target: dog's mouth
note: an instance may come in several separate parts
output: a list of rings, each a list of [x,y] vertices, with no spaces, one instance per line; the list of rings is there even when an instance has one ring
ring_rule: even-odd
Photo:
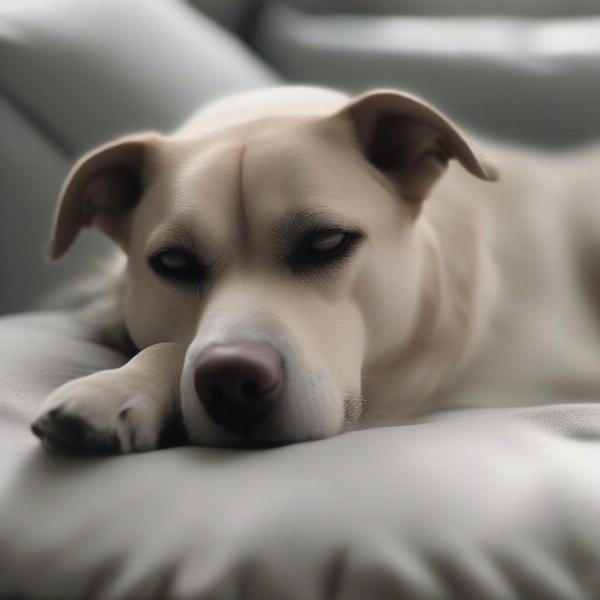
[[[269,449],[324,439],[359,428],[364,402],[360,394],[351,394],[345,403],[343,416],[333,428],[325,429],[322,423],[316,421],[318,414],[308,418],[309,424],[295,422],[289,415],[283,414],[286,410],[276,410],[273,414],[266,412],[259,417],[252,411],[250,418],[243,410],[233,415],[229,413],[223,415],[224,425],[220,423],[221,417],[218,411],[225,411],[225,405],[220,403],[219,408],[206,415],[200,434],[194,434],[193,425],[184,426],[182,420],[175,434],[168,438],[178,443],[185,438],[185,444],[222,448],[260,450]],[[289,401],[284,397],[283,404]],[[323,421],[328,420],[325,415]]]

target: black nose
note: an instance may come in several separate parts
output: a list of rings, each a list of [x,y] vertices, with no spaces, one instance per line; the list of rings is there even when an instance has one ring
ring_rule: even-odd
[[[208,414],[215,423],[235,433],[248,433],[267,418],[276,406],[283,376],[281,356],[268,344],[260,342],[240,342],[232,344],[215,344],[204,349],[197,360],[195,374],[195,385],[198,396]]]

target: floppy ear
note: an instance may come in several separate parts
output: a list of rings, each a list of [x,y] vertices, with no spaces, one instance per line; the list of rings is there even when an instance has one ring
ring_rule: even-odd
[[[456,158],[464,168],[478,178],[488,181],[495,181],[498,177],[497,171],[478,154],[451,121],[429,104],[410,95],[394,91],[381,90],[367,93],[358,97],[343,108],[338,115],[346,115],[351,119],[361,148],[368,160],[376,167],[391,177],[398,186],[403,197],[409,201],[420,202],[426,198],[431,188],[444,171],[450,159]]]
[[[150,132],[131,135],[98,147],[81,158],[74,166],[63,184],[55,214],[51,238],[47,251],[48,258],[55,260],[66,254],[82,227],[96,226],[123,248],[126,243],[129,223],[125,217],[141,197],[146,181],[146,171],[149,155],[159,147],[163,138],[157,133]]]

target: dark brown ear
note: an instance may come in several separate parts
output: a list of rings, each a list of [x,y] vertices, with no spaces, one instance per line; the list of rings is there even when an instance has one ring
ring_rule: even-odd
[[[426,198],[431,188],[444,171],[450,159],[456,158],[464,168],[475,176],[487,181],[495,181],[498,177],[497,170],[480,156],[452,122],[428,103],[407,94],[394,91],[381,90],[366,93],[353,100],[337,114],[350,117],[362,150],[369,161],[392,178],[398,186],[403,197],[411,202],[420,202]]]
[[[51,238],[47,251],[48,257],[53,260],[58,259],[66,253],[74,241],[82,227],[96,226],[123,248],[126,242],[128,226],[126,215],[141,197],[146,182],[149,156],[161,145],[163,137],[153,131],[128,136],[101,146],[88,153],[77,162],[65,180],[59,198],[55,214]]]

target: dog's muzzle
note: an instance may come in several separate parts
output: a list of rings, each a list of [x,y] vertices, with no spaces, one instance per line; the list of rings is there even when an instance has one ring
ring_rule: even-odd
[[[283,385],[283,365],[281,355],[267,342],[245,341],[236,343],[214,344],[206,347],[199,355],[195,365],[194,382],[197,395],[211,419],[218,425],[236,434],[248,434],[269,417],[276,407],[281,396]]]

